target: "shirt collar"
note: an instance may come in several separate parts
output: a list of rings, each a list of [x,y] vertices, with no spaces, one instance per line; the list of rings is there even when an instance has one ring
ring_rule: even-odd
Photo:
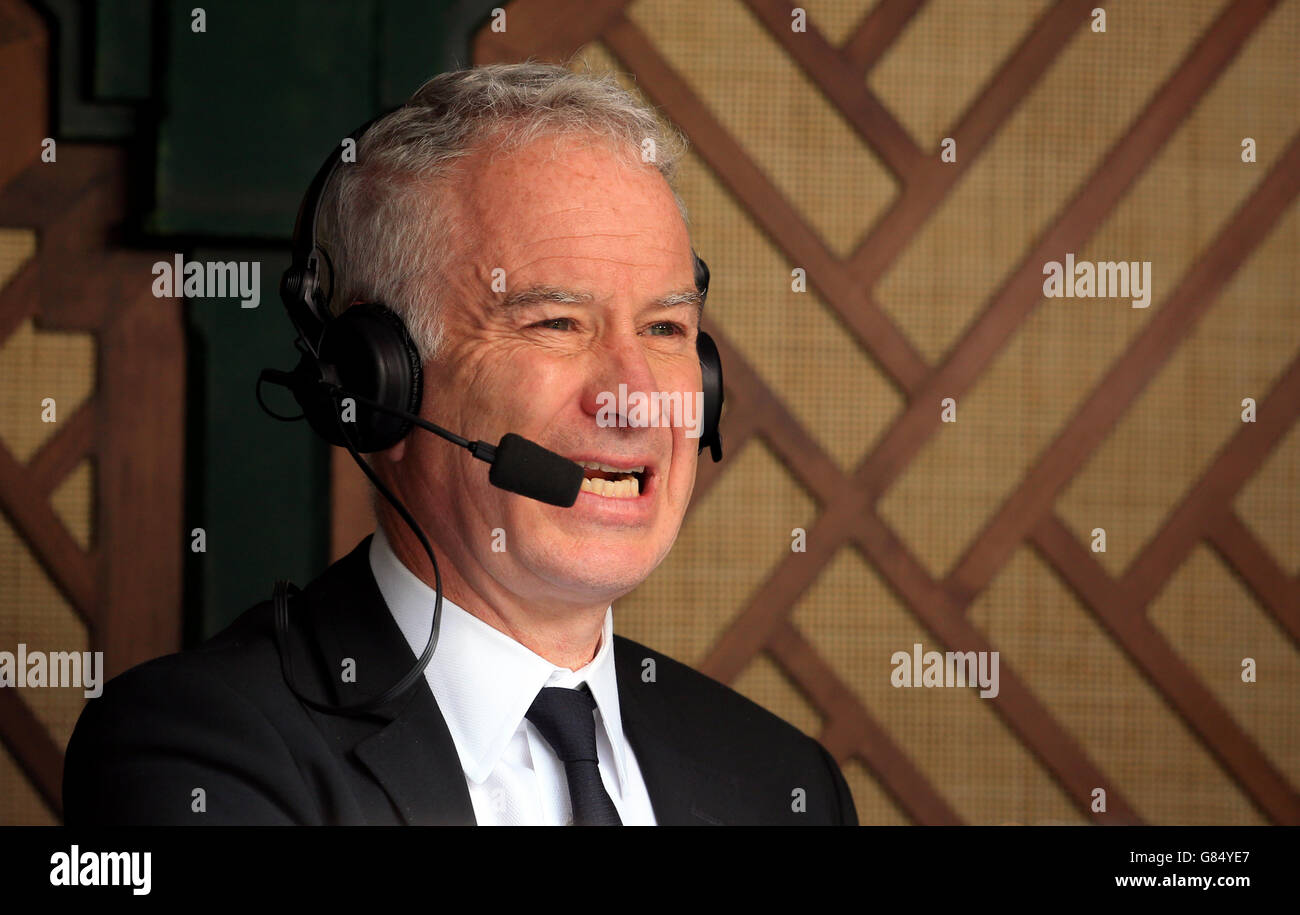
[[[482,783],[493,771],[540,689],[549,686],[576,688],[584,682],[588,683],[611,747],[621,792],[626,784],[625,742],[622,728],[613,649],[612,606],[606,610],[598,651],[592,661],[577,671],[560,668],[444,597],[438,645],[425,673],[458,752],[465,773],[475,784]],[[416,657],[422,653],[429,636],[436,593],[398,559],[381,527],[374,532],[368,559],[380,593]]]

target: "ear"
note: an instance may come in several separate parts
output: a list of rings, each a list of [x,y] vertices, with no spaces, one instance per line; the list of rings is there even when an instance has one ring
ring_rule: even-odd
[[[406,436],[402,440],[389,448],[379,453],[385,459],[393,463],[398,463],[403,459],[406,445]]]

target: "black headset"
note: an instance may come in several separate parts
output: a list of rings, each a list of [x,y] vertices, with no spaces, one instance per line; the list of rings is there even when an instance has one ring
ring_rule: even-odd
[[[415,533],[431,562],[435,580],[435,602],[430,637],[415,665],[393,686],[364,701],[346,705],[326,704],[301,694],[294,683],[291,647],[287,650],[290,598],[300,590],[289,581],[277,580],[273,594],[275,637],[285,681],[298,700],[320,712],[360,716],[391,703],[420,681],[436,647],[441,621],[442,585],[436,558],[423,530],[396,496],[382,483],[359,454],[385,450],[399,442],[417,425],[468,449],[476,457],[494,465],[490,478],[495,485],[558,505],[572,505],[580,473],[567,485],[548,485],[547,477],[559,477],[580,467],[510,433],[496,446],[470,441],[418,417],[423,391],[422,361],[402,318],[379,301],[352,304],[335,317],[330,309],[334,276],[327,251],[318,243],[317,216],[326,189],[342,163],[342,152],[332,152],[315,174],[300,207],[294,229],[291,264],[282,277],[279,293],[298,336],[293,343],[302,356],[293,374],[263,369],[256,390],[260,407],[276,419],[288,421],[306,418],[314,431],[330,444],[346,448],[361,470]],[[699,451],[707,446],[715,463],[722,458],[720,423],[724,395],[720,355],[711,337],[701,330],[696,336],[704,402]],[[290,388],[303,413],[297,417],[285,417],[271,410],[262,399],[261,383],[267,381]],[[711,277],[707,264],[692,250],[695,287],[706,298]],[[345,428],[340,409],[343,398],[352,398],[354,414]],[[385,113],[361,126],[349,136],[354,145]],[[328,267],[329,288],[321,289],[322,262]],[[519,485],[520,475],[533,477],[528,486]]]

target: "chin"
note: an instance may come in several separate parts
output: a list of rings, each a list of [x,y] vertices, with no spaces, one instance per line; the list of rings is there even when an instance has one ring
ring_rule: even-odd
[[[615,600],[639,586],[659,564],[667,551],[647,553],[644,538],[639,542],[622,548],[615,546],[601,546],[597,543],[578,541],[567,547],[536,555],[522,557],[525,566],[531,569],[536,576],[567,596],[587,595],[589,599],[606,602]]]

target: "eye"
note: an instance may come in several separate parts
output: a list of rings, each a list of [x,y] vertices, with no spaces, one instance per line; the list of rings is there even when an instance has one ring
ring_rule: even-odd
[[[654,335],[670,336],[675,335],[683,335],[687,332],[683,326],[674,322],[666,322],[658,322],[652,325],[652,330],[663,328],[667,332],[655,333]]]
[[[536,328],[552,330],[571,330],[575,319],[564,317],[546,319],[529,326]]]

